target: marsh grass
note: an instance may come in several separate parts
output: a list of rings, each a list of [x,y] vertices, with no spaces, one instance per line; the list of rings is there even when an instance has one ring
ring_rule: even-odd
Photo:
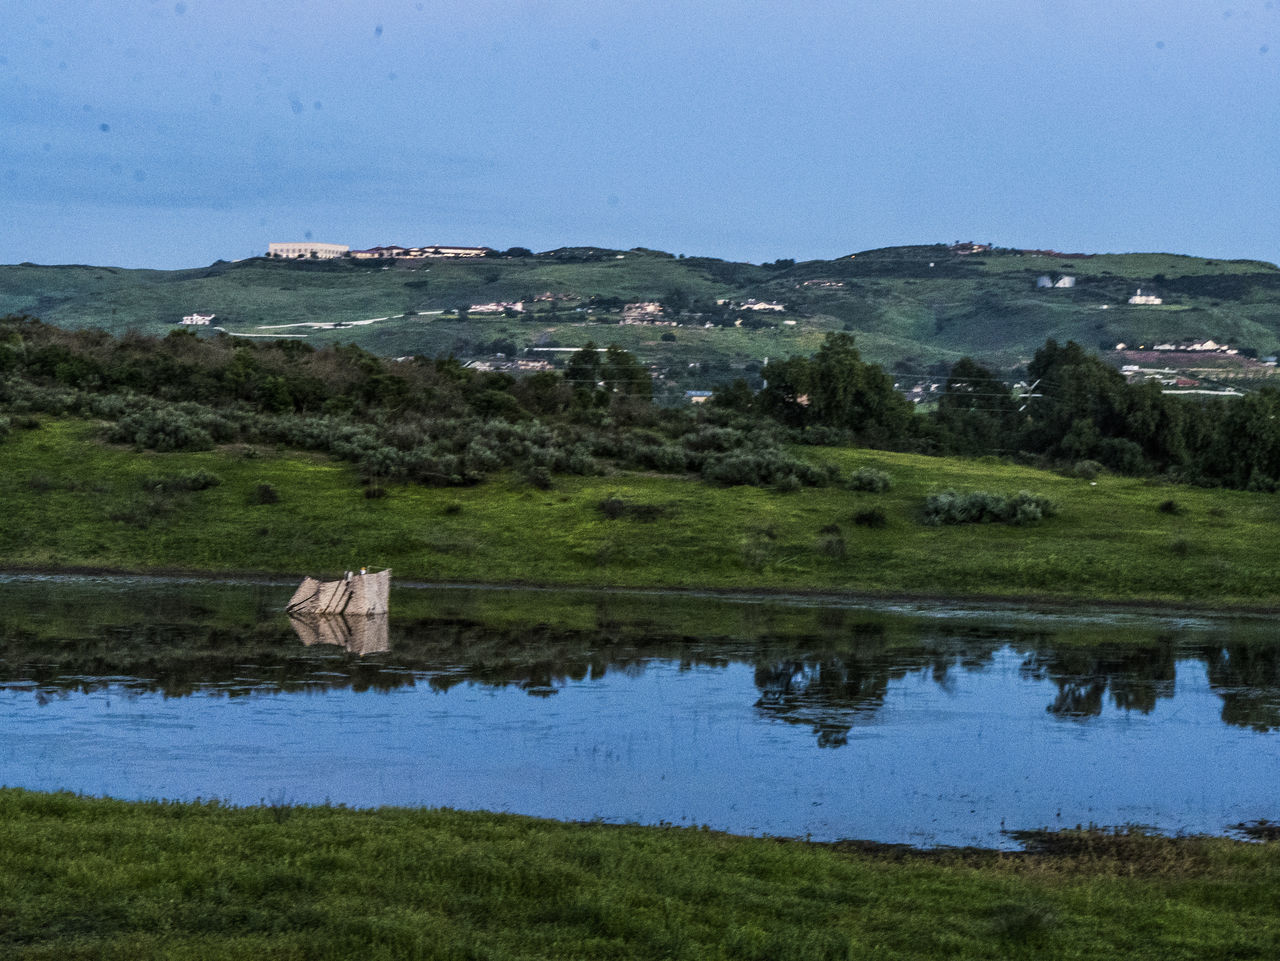
[[[352,810],[271,802],[245,809],[212,803],[124,802],[0,789],[0,953],[17,961],[48,958],[527,958],[739,959],[956,958],[1196,959],[1207,957],[1274,957],[1280,949],[1275,846],[1200,839],[1129,841],[1123,837],[1037,854],[857,847],[741,838],[698,829],[555,823],[517,816],[437,810]]]

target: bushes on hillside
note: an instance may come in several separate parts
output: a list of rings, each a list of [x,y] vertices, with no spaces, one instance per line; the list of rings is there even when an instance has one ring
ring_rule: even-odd
[[[892,485],[891,477],[885,472],[873,468],[863,467],[853,471],[846,485],[852,491],[881,493],[889,490]]]
[[[1056,505],[1047,498],[1024,490],[1008,497],[995,493],[980,491],[964,493],[948,490],[941,493],[929,495],[924,506],[923,523],[933,526],[974,523],[1001,523],[1020,525],[1035,523],[1057,513]]]
[[[157,405],[128,414],[121,418],[110,433],[110,440],[119,443],[129,443],[140,449],[151,449],[161,452],[210,449],[214,444],[213,435],[201,419],[174,406]]]

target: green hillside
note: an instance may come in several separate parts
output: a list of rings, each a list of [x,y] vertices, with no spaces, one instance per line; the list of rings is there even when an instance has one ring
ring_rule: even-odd
[[[852,331],[867,359],[907,370],[969,354],[1004,370],[1023,364],[1048,337],[1089,346],[1209,338],[1266,354],[1280,351],[1280,268],[1258,261],[1218,261],[1168,254],[1061,255],[998,249],[966,254],[936,245],[878,249],[829,261],[756,265],[643,250],[565,249],[524,257],[491,257],[470,261],[273,261],[262,258],[189,270],[162,271],[83,266],[0,265],[0,313],[30,314],[64,327],[162,333],[191,311],[213,312],[227,332],[256,336],[293,336],[316,345],[351,341],[384,356],[453,354],[462,358],[480,358],[535,347],[580,347],[584,342],[616,343],[665,371],[669,388],[709,385],[771,357],[812,353],[830,330]],[[660,301],[679,326],[619,325],[623,303]],[[455,307],[521,301],[527,308],[514,316],[472,313],[459,319]],[[1125,301],[1139,288],[1163,297],[1162,306],[1130,306]],[[733,309],[750,299],[785,304],[785,313]],[[1037,278],[1075,277],[1072,288],[1038,288]],[[289,325],[336,324],[336,328]]]

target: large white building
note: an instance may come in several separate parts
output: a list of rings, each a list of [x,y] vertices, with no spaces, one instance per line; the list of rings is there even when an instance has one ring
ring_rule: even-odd
[[[334,259],[347,255],[350,249],[348,245],[307,242],[296,243],[269,243],[268,257],[295,259],[301,258],[320,259]]]

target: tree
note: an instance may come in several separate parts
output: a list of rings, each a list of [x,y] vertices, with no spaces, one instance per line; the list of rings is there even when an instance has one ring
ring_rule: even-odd
[[[611,343],[605,352],[601,371],[605,390],[611,393],[634,397],[649,398],[652,391],[652,382],[647,369],[642,366],[631,353]]]
[[[963,454],[980,454],[1009,448],[1016,439],[1015,434],[1020,419],[1016,403],[1008,387],[989,370],[965,356],[954,364],[934,416],[940,432],[940,442],[944,449]]]
[[[600,370],[600,360],[595,343],[589,340],[581,349],[571,355],[565,367],[564,380],[579,394],[590,394],[596,391],[601,379]]]
[[[808,393],[812,379],[811,364],[808,358],[793,356],[785,360],[772,362],[766,365],[761,373],[766,383],[756,399],[760,410],[789,426],[803,428],[809,421],[809,400]]]
[[[829,333],[812,361],[809,401],[813,422],[853,431],[863,437],[884,441],[898,440],[907,429],[910,413],[908,402],[894,389],[892,381],[879,366],[862,362],[852,336],[846,333]]]

